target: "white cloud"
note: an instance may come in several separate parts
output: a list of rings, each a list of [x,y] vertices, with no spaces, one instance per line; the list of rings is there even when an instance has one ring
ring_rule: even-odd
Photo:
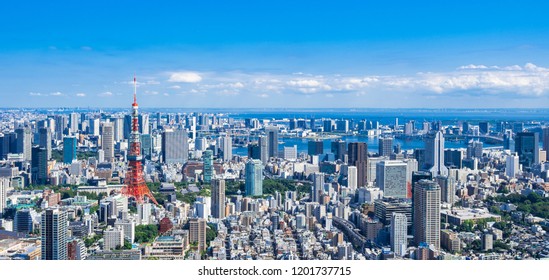
[[[145,91],[144,93],[147,95],[157,95],[160,93],[157,91]]]
[[[438,72],[422,72],[406,75],[322,75],[307,73],[290,73],[286,74],[233,72],[208,74],[208,83],[195,83],[203,78],[194,72],[173,72],[170,81],[188,82],[187,85],[174,85],[169,88],[178,89],[185,94],[206,95],[210,94],[225,95],[235,95],[240,94],[265,98],[273,94],[301,94],[306,96],[315,95],[326,97],[335,97],[339,95],[350,94],[357,96],[362,96],[368,93],[381,93],[385,92],[403,94],[413,93],[424,96],[434,94],[438,95],[471,93],[477,95],[536,96],[549,95],[549,69],[528,63],[522,66],[516,65],[490,66],[479,64],[471,64],[454,68],[454,70]]]
[[[41,93],[35,92],[29,92],[29,95],[32,96],[45,96]]]
[[[51,95],[49,96],[60,96],[64,95],[60,92],[54,92],[49,94]]]
[[[198,73],[194,72],[174,72],[173,74],[172,72],[168,80],[170,82],[195,83],[202,81],[202,78]]]
[[[104,92],[97,94],[100,96],[105,97],[109,97],[113,95],[113,93],[109,91],[105,92]]]
[[[76,96],[79,97],[84,97],[87,95],[84,93],[77,93]]]

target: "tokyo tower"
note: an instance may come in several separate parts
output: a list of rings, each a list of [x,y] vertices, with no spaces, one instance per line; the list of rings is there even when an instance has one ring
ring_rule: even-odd
[[[131,133],[129,143],[129,152],[127,156],[128,162],[128,168],[125,181],[126,185],[122,188],[121,193],[125,196],[134,198],[138,204],[144,203],[144,197],[146,196],[153,202],[158,205],[158,204],[145,182],[143,172],[141,149],[138,116],[138,106],[136,98],[136,79],[134,76],[134,100],[132,106],[132,112]]]

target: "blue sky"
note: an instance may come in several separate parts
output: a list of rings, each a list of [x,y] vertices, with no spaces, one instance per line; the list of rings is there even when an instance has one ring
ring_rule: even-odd
[[[547,107],[549,103],[549,22],[546,15],[549,5],[543,1],[371,1],[204,1],[165,1],[161,3],[129,1],[14,1],[3,3],[0,18],[0,107],[88,107],[127,107],[131,101],[133,73],[137,74],[141,107],[449,107]]]

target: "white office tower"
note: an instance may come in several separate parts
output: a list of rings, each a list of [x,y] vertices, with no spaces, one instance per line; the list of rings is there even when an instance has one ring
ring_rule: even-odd
[[[100,134],[100,119],[96,118],[97,119],[91,119],[89,124],[88,133],[88,134],[96,136],[99,136]]]
[[[137,205],[138,216],[137,223],[140,225],[147,225],[151,223],[152,205],[149,203],[145,203],[141,204]]]
[[[0,218],[1,218],[4,212],[4,210],[7,206],[7,191],[10,185],[10,179],[7,177],[0,177]]]
[[[448,176],[448,168],[444,164],[444,134],[440,131],[431,131],[425,138],[425,157],[426,169],[430,171],[433,175],[433,177],[438,176]]]
[[[292,161],[297,159],[297,145],[293,145],[295,146],[287,147],[283,147],[283,158],[287,160],[291,160]]]
[[[104,151],[104,155],[105,161],[109,162],[113,161],[114,157],[114,128],[113,123],[108,122],[103,124],[102,143],[102,150]]]
[[[399,213],[392,213],[392,217],[390,229],[390,242],[391,248],[396,255],[400,256],[404,256],[406,252],[407,244],[407,218],[405,214]]]
[[[512,178],[516,177],[517,173],[521,172],[520,171],[519,160],[519,156],[515,153],[514,153],[506,157],[506,175],[511,178]]]
[[[98,151],[98,162],[101,163],[105,161],[105,154],[104,150],[100,149]]]
[[[230,161],[232,158],[232,139],[230,136],[226,135],[224,136],[219,138],[218,141],[219,146],[222,152],[222,155],[223,161]]]
[[[121,247],[124,246],[124,232],[122,227],[118,227],[112,228],[113,227],[108,227],[104,232],[103,236],[104,238],[104,244],[103,249],[106,250],[113,250],[117,248],[117,247]]]
[[[376,181],[377,185],[383,192],[385,197],[403,198],[407,198],[407,164],[401,161],[382,161],[377,163],[376,172]]]
[[[357,186],[358,175],[357,174],[357,167],[355,166],[348,166],[347,169],[347,187],[353,191],[356,190]]]
[[[117,220],[114,225],[116,226],[114,227],[118,227],[122,228],[124,235],[125,240],[130,241],[128,242],[133,243],[135,239],[135,228],[136,224],[134,220],[132,219],[128,219],[126,220]]]

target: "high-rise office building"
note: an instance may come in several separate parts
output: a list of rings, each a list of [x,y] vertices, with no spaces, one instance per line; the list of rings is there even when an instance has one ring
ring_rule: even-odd
[[[66,163],[71,163],[75,160],[77,159],[77,138],[75,137],[64,137],[63,140],[63,162]]]
[[[113,123],[109,122],[103,124],[102,135],[102,149],[104,152],[105,161],[109,162],[113,161],[114,157],[114,127]]]
[[[320,202],[321,196],[324,192],[325,174],[320,172],[316,172],[312,174],[313,178],[313,183],[311,187],[311,195],[310,193],[311,202]]]
[[[219,138],[219,145],[222,155],[222,157],[223,161],[230,161],[232,158],[232,138],[228,135],[226,135]]]
[[[32,147],[31,175],[31,181],[33,185],[46,185],[48,177],[47,168],[47,152],[45,148],[38,146]]]
[[[308,155],[312,156],[314,155],[323,154],[324,149],[322,140],[312,140],[308,142]]]
[[[245,166],[245,192],[246,196],[261,196],[263,193],[263,166],[260,160],[249,160]]]
[[[482,134],[488,134],[490,130],[490,126],[489,122],[479,122],[479,132]]]
[[[221,179],[217,180],[212,180],[212,186],[211,188],[212,192],[211,196],[212,200],[211,205],[211,211],[212,217],[216,218],[221,219],[225,218],[225,180]]]
[[[377,163],[376,170],[376,181],[377,185],[383,192],[385,197],[403,198],[407,198],[407,164],[401,161],[393,160],[395,161],[382,161]]]
[[[41,224],[41,260],[67,260],[67,221],[67,212],[54,208],[48,208],[42,213]]]
[[[268,137],[264,136],[260,136],[258,139],[259,150],[260,152],[260,157],[257,159],[260,159],[263,164],[266,164],[269,160],[269,150]]]
[[[151,135],[149,134],[142,134],[140,135],[141,145],[141,152],[144,158],[150,160],[152,156],[153,152],[153,140]]]
[[[431,131],[425,138],[425,165],[424,170],[428,170],[435,176],[441,175],[446,177],[448,174],[448,168],[444,164],[444,134],[440,131]]]
[[[4,213],[4,210],[7,206],[7,191],[10,186],[10,179],[6,177],[0,177],[0,217],[2,217]]]
[[[297,145],[293,145],[295,146],[284,146],[283,149],[283,158],[286,160],[296,160],[297,158]]]
[[[346,147],[346,142],[341,140],[339,140],[331,142],[331,151],[335,156],[335,158],[336,160],[345,161]]]
[[[268,156],[269,158],[274,157],[278,157],[279,146],[278,139],[278,127],[274,126],[273,126],[265,128],[268,141]]]
[[[347,169],[347,187],[351,189],[352,190],[356,190],[357,188],[357,178],[358,180],[357,168],[354,166],[348,166]]]
[[[96,118],[89,120],[88,134],[96,136],[99,136],[100,134],[100,119]]]
[[[201,252],[206,250],[207,249],[206,244],[206,220],[202,219],[191,219],[189,222],[189,242],[192,243],[197,243],[198,245],[198,251]]]
[[[450,203],[448,204],[452,205],[455,203],[455,196],[456,190],[455,185],[456,183],[454,178],[450,176],[437,176],[435,179],[438,184],[439,184],[441,191],[441,202]]]
[[[354,142],[348,144],[348,161],[349,165],[356,166],[357,168],[357,183],[358,187],[362,187],[367,185],[367,158],[368,154],[367,145],[365,142]]]
[[[103,233],[104,243],[103,249],[106,250],[113,250],[120,247],[124,246],[124,232],[122,227],[121,226],[115,227],[114,228],[109,226]]]
[[[124,119],[119,117],[115,117],[110,119],[110,120],[113,124],[114,141],[117,142],[119,142],[123,140],[124,138]]]
[[[51,159],[52,141],[51,132],[49,128],[45,127],[39,129],[39,146],[45,149],[46,149],[47,157],[48,160]]]
[[[515,150],[519,157],[519,163],[522,164],[523,170],[530,170],[531,167],[539,162],[539,145],[538,134],[534,132],[520,132],[516,134],[515,143]]]
[[[546,151],[546,160],[548,160],[549,162],[549,127],[544,127],[542,130],[542,134],[543,150]]]
[[[390,228],[390,242],[391,248],[396,255],[400,256],[404,256],[406,252],[407,244],[407,218],[405,214],[399,213],[392,213],[391,223]]]
[[[29,127],[25,127],[23,128],[19,128],[15,130],[16,136],[17,134],[16,147],[16,153],[20,153],[23,154],[23,158],[27,161],[31,161],[32,159],[32,132],[30,128]]]
[[[73,133],[74,133],[78,132],[79,128],[79,121],[80,115],[77,113],[70,113],[69,116],[69,127],[71,135]]]
[[[185,163],[188,159],[188,138],[186,130],[176,130],[174,131],[168,130],[162,133],[162,155],[164,163],[169,163],[167,164],[176,163]]]
[[[468,159],[475,158],[482,158],[483,150],[483,143],[479,141],[476,141],[472,140],[468,143],[467,150],[467,157]]]
[[[212,151],[208,149],[204,151],[202,156],[203,158],[203,179],[205,184],[210,184],[212,180],[213,176],[214,169],[213,162],[213,151]]]
[[[440,249],[440,197],[441,193],[439,185],[435,182],[427,180],[419,180],[414,188],[413,201],[414,199],[414,219],[413,223],[414,229],[414,240],[416,244],[426,243],[430,245],[434,245],[437,250]]]
[[[21,209],[16,212],[14,219],[14,232],[25,233],[25,234],[32,233],[33,231],[33,223],[31,211],[35,211],[30,209],[26,208],[28,209]]]
[[[389,137],[384,137],[386,138],[379,138],[379,142],[378,151],[379,156],[387,156],[387,157],[391,155],[393,150],[393,138]]]
[[[61,141],[63,137],[65,128],[67,127],[68,123],[68,119],[66,115],[54,115],[55,125],[55,139]]]
[[[519,157],[516,153],[514,153],[506,157],[506,175],[511,178],[517,177],[516,176],[516,174],[520,172]]]

